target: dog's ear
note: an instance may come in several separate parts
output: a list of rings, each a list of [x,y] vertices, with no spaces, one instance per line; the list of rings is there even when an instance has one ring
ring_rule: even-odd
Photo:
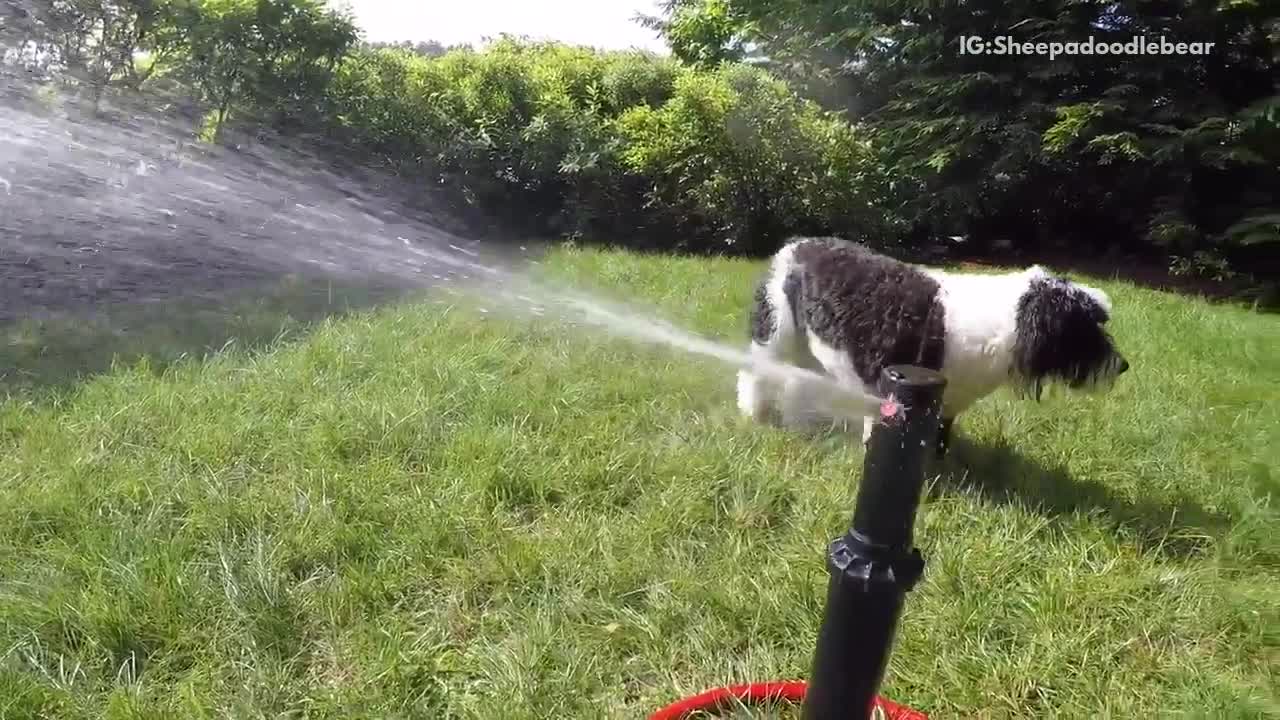
[[[1077,284],[1078,288],[1093,299],[1101,308],[1105,314],[1100,323],[1104,323],[1108,320],[1112,310],[1112,304],[1108,295],[1101,289],[1086,285]]]

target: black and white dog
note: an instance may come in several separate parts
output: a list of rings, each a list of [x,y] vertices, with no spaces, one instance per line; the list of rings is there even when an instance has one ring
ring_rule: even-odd
[[[1051,275],[1039,266],[1001,275],[953,274],[909,265],[839,238],[794,238],[777,252],[757,289],[750,315],[752,359],[767,362],[785,362],[823,372],[850,391],[874,393],[883,367],[895,364],[913,364],[939,371],[946,377],[938,455],[945,453],[955,417],[1005,383],[1038,400],[1045,385],[1056,381],[1074,389],[1108,388],[1129,366],[1104,328],[1112,306],[1105,292]],[[777,382],[744,368],[738,377],[738,405],[743,414],[762,422],[778,411],[784,424],[801,424],[813,418],[802,380]],[[872,418],[863,421],[863,441],[870,437]]]

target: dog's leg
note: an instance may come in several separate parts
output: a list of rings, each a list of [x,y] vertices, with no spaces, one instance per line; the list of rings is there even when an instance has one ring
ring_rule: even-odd
[[[775,388],[772,382],[746,369],[738,371],[737,392],[739,409],[742,414],[756,422],[765,423],[773,410]],[[751,355],[756,358],[769,359],[770,353],[768,347],[752,342]]]
[[[773,361],[779,353],[779,344],[781,329],[775,305],[770,296],[767,278],[756,287],[749,315],[749,322],[751,341],[749,355],[752,361]],[[773,386],[767,379],[748,368],[743,368],[738,371],[737,394],[738,408],[743,415],[757,422],[764,422],[768,419],[773,401]]]
[[[751,337],[750,356],[753,361],[764,363],[791,363],[797,355],[797,332],[794,320],[795,314],[785,288],[787,275],[790,271],[789,254],[784,253],[774,259],[768,274],[756,288],[749,320]],[[758,422],[764,422],[773,415],[780,391],[783,396],[783,404],[789,396],[794,406],[796,389],[787,390],[787,384],[766,377],[745,367],[738,374],[738,407],[742,414]],[[784,408],[782,413],[784,424],[789,410]]]
[[[819,391],[805,378],[789,378],[782,383],[780,407],[782,422],[789,429],[809,431],[816,430],[821,420],[825,419],[817,408],[821,407],[821,399],[815,395]]]
[[[854,396],[869,394],[869,390],[854,368],[854,363],[847,351],[840,350],[821,340],[815,333],[809,332],[805,336],[807,354],[822,371]],[[861,417],[863,443],[868,442],[875,418],[871,417]],[[847,433],[852,431],[859,418],[847,416],[832,419],[845,427]]]

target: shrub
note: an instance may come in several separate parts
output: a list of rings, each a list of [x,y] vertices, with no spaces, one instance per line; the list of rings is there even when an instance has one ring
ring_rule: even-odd
[[[711,73],[686,70],[678,77],[674,97],[660,108],[642,107],[627,112],[618,123],[625,169],[655,180],[649,201],[671,207],[699,221],[709,241],[749,255],[771,251],[786,234],[834,232],[877,238],[887,230],[882,213],[884,176],[870,146],[859,138],[854,128],[793,95],[785,84],[750,66],[726,65]]]
[[[365,50],[350,57],[338,71],[330,99],[341,132],[402,171],[425,173],[462,203],[526,229],[586,239],[605,238],[633,247],[756,254],[771,251],[786,235],[798,232],[836,232],[876,238],[895,230],[877,208],[885,204],[885,174],[871,148],[850,125],[795,96],[786,85],[758,69],[734,64],[705,72],[641,52],[600,53],[553,43],[524,43],[506,38],[484,51],[456,50],[434,59],[396,49]]]

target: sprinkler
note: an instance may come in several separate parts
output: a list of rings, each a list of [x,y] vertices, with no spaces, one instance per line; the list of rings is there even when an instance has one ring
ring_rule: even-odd
[[[802,705],[803,720],[924,720],[927,715],[876,696],[888,663],[906,593],[912,589],[924,570],[924,560],[913,544],[913,527],[923,488],[925,463],[934,446],[939,428],[942,391],[946,382],[939,373],[915,366],[899,365],[883,369],[879,394],[886,398],[869,440],[850,529],[828,546],[827,565],[830,576],[825,610],[818,636],[809,680],[753,683],[714,689],[672,704],[651,715],[649,720],[683,720],[696,714],[724,712],[736,706],[786,702]]]

